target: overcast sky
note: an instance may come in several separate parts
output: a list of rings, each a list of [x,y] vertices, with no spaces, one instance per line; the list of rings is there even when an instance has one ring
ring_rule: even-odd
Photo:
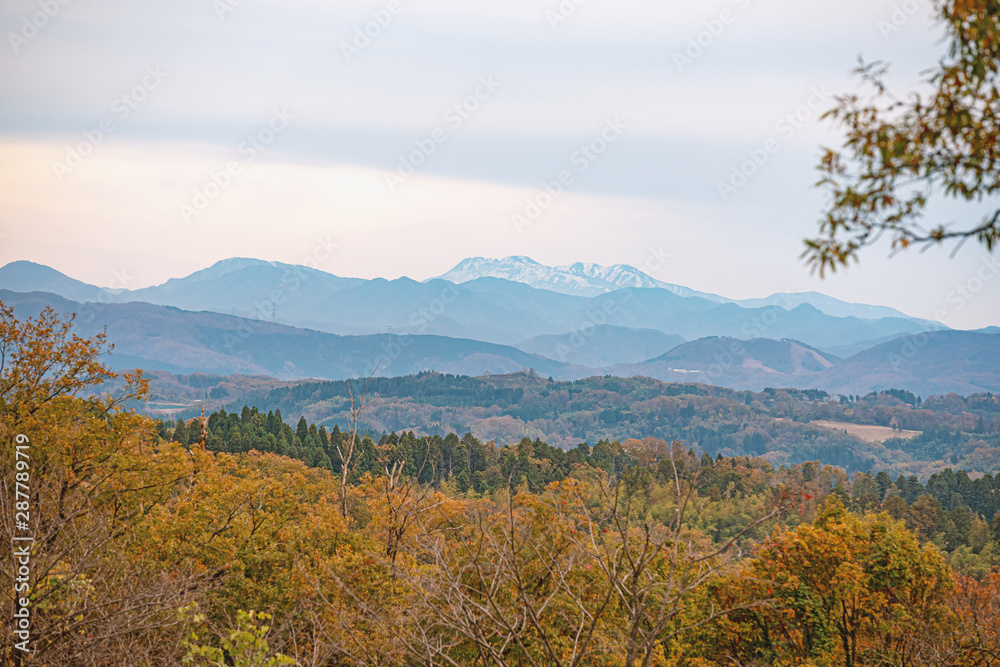
[[[931,2],[867,0],[562,0],[371,0],[169,0],[3,0],[0,17],[0,263],[23,259],[44,263],[79,279],[104,286],[137,288],[179,277],[233,255],[296,263],[312,261],[337,276],[427,278],[443,273],[467,256],[527,255],[545,264],[631,263],[660,279],[736,298],[815,289],[849,301],[883,304],[965,329],[1000,324],[1000,260],[970,243],[949,259],[950,247],[888,258],[887,248],[873,248],[852,270],[821,281],[801,263],[802,238],[814,234],[823,196],[812,187],[820,144],[836,145],[837,133],[817,119],[827,95],[859,88],[849,74],[858,54],[893,62],[892,86],[901,93],[913,88],[941,54],[940,32],[930,20]],[[771,139],[777,148],[745,183],[720,193],[722,182]],[[937,214],[962,222],[978,212],[945,206]]]

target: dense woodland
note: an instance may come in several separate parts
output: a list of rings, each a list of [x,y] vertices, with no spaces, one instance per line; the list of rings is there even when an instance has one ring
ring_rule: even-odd
[[[591,445],[637,437],[656,437],[669,442],[676,440],[711,455],[763,457],[777,467],[816,460],[855,472],[878,470],[924,479],[949,467],[986,473],[1000,469],[1000,397],[986,393],[964,397],[953,394],[921,398],[903,390],[888,390],[863,396],[832,396],[820,390],[773,389],[751,392],[697,384],[664,383],[650,378],[595,377],[572,382],[558,382],[528,373],[473,378],[428,372],[406,377],[372,379],[371,390],[377,397],[361,417],[361,430],[377,438],[384,434],[414,431],[417,435],[471,434],[484,441],[506,446],[528,437],[568,451],[585,442]],[[349,414],[351,388],[363,386],[364,379],[352,382],[301,383],[255,394],[249,402],[230,402],[223,409],[241,414],[245,403],[256,407],[263,413],[279,413],[293,425],[302,416],[319,426],[342,428]],[[809,424],[817,419],[922,432],[920,437],[891,439],[883,443],[866,442],[844,432]],[[208,375],[176,378],[192,384],[209,383]],[[211,427],[210,438],[223,436]],[[180,417],[195,417],[194,411]]]
[[[515,445],[499,447],[493,442],[483,443],[471,434],[419,437],[408,431],[399,435],[392,433],[375,440],[367,436],[359,439],[358,466],[353,478],[384,475],[386,466],[400,466],[404,476],[438,489],[447,486],[451,493],[478,498],[505,491],[509,484],[535,494],[576,474],[622,476],[639,464],[633,455],[634,443],[599,441],[593,448],[583,443],[568,451],[525,438]],[[985,545],[980,539],[990,531],[986,526],[1000,513],[1000,480],[988,474],[972,478],[964,471],[947,468],[923,483],[915,476],[893,478],[884,471],[847,474],[840,470],[819,495],[832,491],[848,509],[862,513],[885,510],[903,521],[926,541],[932,541],[948,553],[965,546],[979,554]],[[295,430],[282,421],[280,411],[263,415],[254,408],[245,407],[241,414],[222,411],[209,415],[203,435],[200,418],[187,423],[180,419],[172,430],[163,422],[156,422],[160,437],[193,446],[203,437],[208,450],[236,454],[254,451],[279,454],[342,474],[340,452],[349,436],[335,426],[330,433],[300,417]],[[759,457],[698,456],[690,448],[685,455],[698,459],[698,495],[714,500],[749,491],[746,477],[755,469],[767,479],[785,473]],[[790,468],[809,482],[820,468],[832,469],[816,461]],[[985,560],[976,566],[980,571],[1000,562],[1000,545],[994,544],[985,550]],[[669,477],[671,462],[667,458],[658,462],[657,475]],[[725,532],[714,526],[708,532],[717,539]],[[1000,528],[1000,518],[992,529]]]
[[[0,467],[0,524],[6,541],[27,531],[15,524],[15,481],[29,484],[30,550],[30,654],[14,647],[15,563],[6,551],[0,573],[3,661],[20,665],[562,665],[991,665],[1000,656],[1000,485],[993,476],[943,470],[922,483],[914,476],[855,473],[814,461],[778,466],[761,456],[714,456],[653,436],[600,441],[566,450],[530,438],[499,446],[470,436],[361,435],[361,402],[343,429],[297,423],[252,408],[166,425],[125,408],[146,394],[141,375],[126,376],[124,393],[87,393],[114,377],[101,362],[105,340],[74,338],[70,324],[49,311],[36,320],[19,321],[0,306]],[[30,442],[30,464],[19,468],[14,445]]]

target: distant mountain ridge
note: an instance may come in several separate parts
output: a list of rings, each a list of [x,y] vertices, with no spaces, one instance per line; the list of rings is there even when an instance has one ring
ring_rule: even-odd
[[[706,384],[728,386],[735,388],[760,390],[768,386],[787,386],[800,388],[799,379],[807,384],[819,374],[841,362],[839,358],[793,340],[778,340],[763,338],[744,340],[728,337],[708,337],[683,344],[658,357],[636,364],[616,366],[610,370],[616,375],[643,375],[664,381],[696,382]]]
[[[0,288],[18,292],[46,292],[58,295],[68,299],[84,302],[96,302],[114,299],[114,291],[91,285],[69,277],[48,266],[29,261],[19,260],[0,267]]]
[[[705,338],[680,345],[660,357],[636,364],[619,365],[608,369],[611,374],[621,376],[639,375],[669,382],[693,382],[759,391],[766,387],[819,388],[834,394],[866,394],[893,388],[905,388],[919,395],[955,393],[964,395],[1000,391],[1000,335],[960,331],[937,331],[895,338],[843,359],[792,340],[753,339],[744,340],[722,337]]]
[[[402,336],[382,334],[363,336],[343,336],[210,312],[193,312],[141,302],[123,303],[80,303],[42,292],[16,293],[0,289],[0,301],[14,308],[16,317],[36,316],[47,305],[63,315],[77,314],[73,331],[88,338],[106,329],[109,342],[116,345],[108,361],[115,370],[138,368],[184,373],[267,375],[283,380],[315,379],[340,379],[365,376],[375,370],[381,375],[404,375],[429,370],[465,375],[500,374],[535,368],[539,373],[563,375],[572,374],[569,366],[507,346],[438,336]]]
[[[0,301],[13,307],[17,317],[34,316],[48,305],[64,315],[76,313],[75,333],[89,337],[105,329],[115,349],[109,361],[115,369],[141,368],[182,374],[197,373],[265,375],[284,380],[311,378],[336,380],[368,375],[374,368],[380,376],[399,376],[428,371],[462,375],[501,374],[533,369],[540,375],[566,381],[598,375],[626,377],[644,376],[670,382],[691,382],[758,391],[766,387],[818,388],[834,393],[862,394],[896,387],[922,394],[1000,392],[1000,335],[946,330],[899,337],[843,359],[794,339],[704,337],[674,346],[678,338],[658,331],[605,325],[576,329],[580,337],[542,336],[521,343],[522,348],[431,334],[377,334],[346,336],[206,311],[194,312],[142,302],[116,303],[81,303],[43,292],[20,293],[0,289]],[[664,354],[632,364],[627,356],[658,346],[672,348]],[[637,290],[635,298],[650,297],[686,300],[660,290]],[[724,311],[740,310],[734,304],[722,304]],[[801,305],[819,317],[827,318],[809,306]],[[550,292],[552,298],[567,298]]]
[[[43,290],[74,300],[108,303],[144,302],[195,311],[209,311],[342,335],[364,335],[380,333],[447,336],[505,345],[519,345],[539,336],[572,336],[574,332],[605,325],[636,330],[651,330],[689,340],[710,336],[789,338],[829,351],[834,347],[844,356],[884,340],[943,326],[905,317],[864,317],[828,315],[802,295],[783,295],[779,304],[768,298],[751,307],[655,281],[633,267],[574,264],[556,277],[577,291],[599,291],[592,297],[533,287],[529,282],[546,282],[554,271],[522,256],[503,264],[525,282],[490,276],[472,278],[499,260],[468,260],[461,271],[449,276],[458,283],[436,278],[428,281],[343,278],[313,268],[236,257],[158,286],[132,290],[108,290],[78,282],[48,267],[19,261],[0,268],[0,287],[20,292]],[[639,334],[587,340],[587,348],[574,355],[588,364],[623,363],[639,361],[648,347]],[[840,303],[849,310],[854,307],[818,294],[814,297],[828,308]]]
[[[397,282],[340,277],[314,268],[249,258],[229,258],[182,278],[171,279],[160,285],[135,290],[102,288],[73,279],[47,266],[27,261],[14,261],[0,268],[0,287],[20,292],[45,291],[76,300],[142,301],[185,308],[204,309],[226,312],[247,310],[237,304],[273,291],[306,291],[301,297],[344,290],[370,282]],[[719,304],[732,303],[748,309],[776,306],[789,311],[805,303],[830,316],[866,319],[900,318],[923,322],[927,328],[946,328],[939,324],[914,318],[890,307],[845,302],[817,292],[780,293],[761,298],[737,300],[658,280],[631,265],[617,264],[608,266],[579,262],[565,266],[549,267],[524,256],[510,256],[499,259],[475,257],[465,259],[449,271],[424,283],[440,280],[459,285],[485,278],[494,278],[570,296],[595,297],[626,289],[660,289],[685,298],[698,298]]]
[[[618,326],[602,325],[583,329],[560,335],[540,335],[516,345],[519,349],[559,361],[595,368],[601,368],[620,364],[635,363],[660,355],[686,342],[683,337],[650,329],[634,329]]]
[[[480,257],[468,258],[437,278],[458,284],[485,277],[499,278],[565,294],[580,296],[594,296],[628,288],[652,288],[665,289],[681,297],[697,297],[720,303],[734,303],[746,308],[778,306],[788,310],[803,304],[811,305],[827,315],[838,317],[853,317],[872,319],[909,316],[893,308],[873,305],[848,303],[817,292],[779,293],[762,298],[739,300],[694,290],[687,287],[660,281],[630,265],[618,264],[607,266],[589,263],[576,263],[571,265],[551,267],[543,265],[525,256],[511,256],[499,259]]]
[[[525,284],[537,289],[545,289],[568,295],[590,297],[628,288],[653,288],[666,289],[679,296],[694,296],[720,302],[726,301],[720,297],[660,281],[629,265],[617,264],[605,267],[597,264],[580,262],[565,266],[547,267],[525,256],[511,256],[500,259],[493,259],[481,257],[468,258],[446,273],[435,278],[458,284],[482,278],[497,278]]]

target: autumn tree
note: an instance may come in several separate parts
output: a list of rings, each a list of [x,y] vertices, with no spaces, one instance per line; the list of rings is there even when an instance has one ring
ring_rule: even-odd
[[[123,409],[124,402],[143,398],[146,384],[139,374],[125,374],[125,391],[115,396],[97,394],[101,384],[118,376],[102,364],[99,356],[108,349],[103,333],[85,340],[72,333],[72,321],[47,308],[36,318],[17,320],[9,307],[0,304],[0,539],[10,546],[17,535],[30,545],[29,591],[21,593],[29,602],[32,641],[30,654],[13,648],[9,631],[0,636],[0,656],[17,664],[105,664],[112,660],[151,665],[177,651],[177,617],[170,611],[188,602],[204,582],[199,573],[175,569],[167,572],[150,561],[135,540],[135,528],[146,520],[149,511],[173,493],[176,483],[187,474],[183,450],[170,443],[158,448],[152,422]],[[11,627],[14,610],[11,549],[5,549],[0,570],[0,611],[5,629]],[[15,480],[29,490],[22,521],[15,524]],[[16,466],[14,443],[30,445],[18,459],[27,466]]]
[[[348,514],[349,485],[356,475],[361,462],[359,447],[359,420],[366,407],[373,397],[369,396],[369,388],[371,381],[378,369],[376,367],[366,379],[360,392],[356,392],[353,386],[348,381],[347,386],[350,404],[346,437],[336,443],[335,450],[339,460],[341,469],[340,502],[340,509],[342,516],[346,518]]]
[[[956,625],[947,605],[952,588],[952,576],[947,564],[933,546],[921,546],[904,525],[885,514],[860,517],[848,512],[834,495],[814,522],[789,530],[780,529],[760,547],[740,573],[712,588],[708,599],[715,604],[738,609],[688,639],[688,657],[710,658],[713,662],[744,664],[756,660],[786,664],[807,664],[815,661],[852,667],[864,664],[928,664]]]
[[[688,519],[696,510],[698,457],[679,446],[650,438],[626,443],[625,448],[640,464],[616,479],[595,471],[552,484],[537,494],[511,487],[499,497],[468,502],[466,511],[431,526],[421,519],[421,530],[407,550],[412,562],[427,565],[397,573],[406,582],[412,622],[398,636],[408,656],[425,665],[608,665],[647,666],[662,663],[666,651],[685,626],[684,612],[700,589],[728,570],[741,557],[738,545],[747,532],[782,513],[783,507],[769,505],[739,533],[717,544],[689,525]],[[672,506],[665,521],[650,516],[646,494],[657,487]],[[728,611],[720,608],[708,614],[709,619]],[[660,488],[656,475],[666,475],[666,484]]]
[[[881,63],[861,63],[856,72],[875,88],[872,96],[864,99],[856,94],[838,96],[836,106],[825,114],[845,129],[845,138],[842,150],[825,149],[818,168],[822,176],[818,184],[831,195],[831,201],[819,224],[820,236],[806,241],[805,258],[821,274],[847,265],[863,249],[887,234],[894,251],[917,245],[974,239],[992,252],[1000,236],[1000,209],[987,213],[983,219],[954,226],[943,221],[922,221],[933,196],[988,205],[1000,189],[1000,98],[997,86],[1000,79],[1000,5],[994,0],[936,0],[934,9],[945,30],[949,50],[929,76],[930,94],[913,93],[904,101],[894,96],[883,82],[887,67]]]

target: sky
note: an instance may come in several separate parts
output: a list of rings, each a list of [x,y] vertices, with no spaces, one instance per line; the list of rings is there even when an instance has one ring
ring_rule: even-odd
[[[661,280],[740,299],[787,291],[818,291],[849,301],[886,305],[961,329],[1000,325],[1000,258],[972,244],[891,255],[886,246],[871,247],[851,269],[820,280],[802,261],[803,238],[815,235],[824,195],[814,187],[820,146],[839,146],[837,128],[818,118],[837,94],[860,90],[851,72],[858,56],[893,63],[889,83],[898,94],[919,88],[922,75],[944,52],[929,0],[731,0],[679,2],[675,0],[341,0],[135,0],[4,0],[0,13],[0,263],[30,259],[92,284],[131,289],[154,285],[235,256],[312,265],[341,276],[427,279],[444,273],[465,257],[526,255],[549,266],[579,262],[632,264]],[[942,203],[932,210],[943,220],[978,219],[981,211]],[[752,176],[732,182],[733,170],[757,156]]]

